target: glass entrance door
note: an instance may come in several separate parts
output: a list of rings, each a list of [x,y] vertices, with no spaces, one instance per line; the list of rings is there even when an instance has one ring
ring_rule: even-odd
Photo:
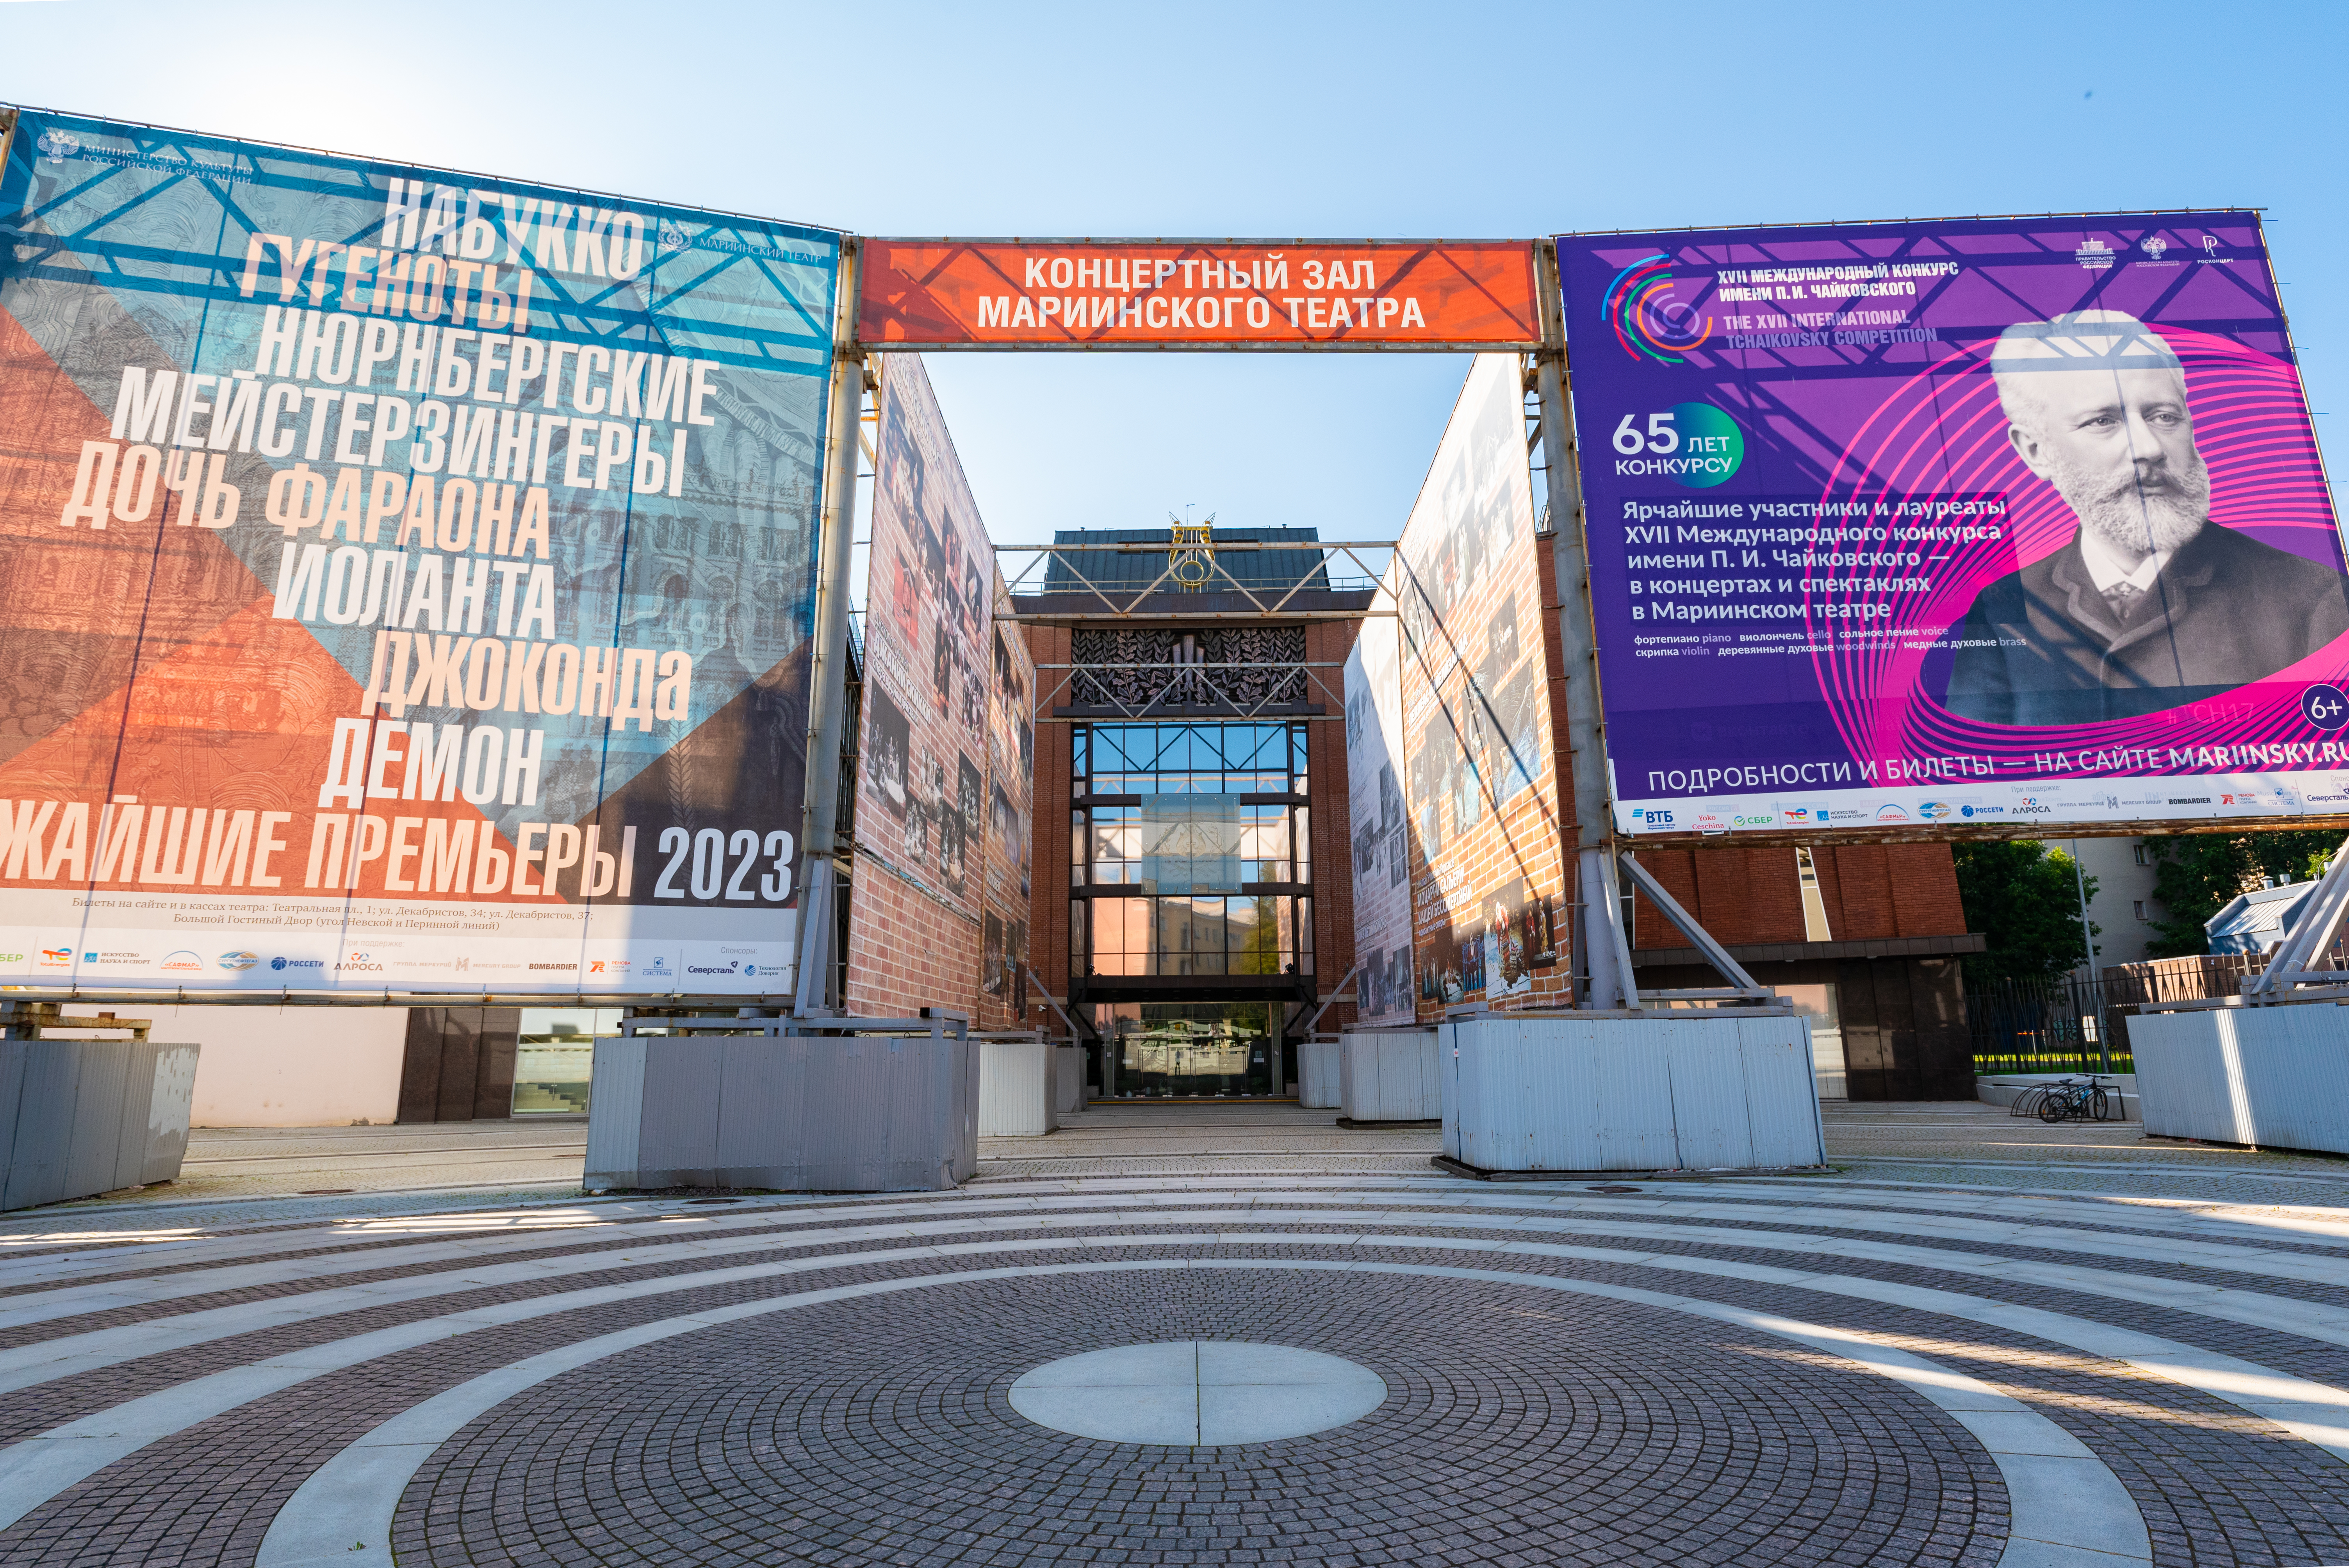
[[[1162,1099],[1263,1097],[1280,1092],[1276,1059],[1278,1039],[1272,1027],[1277,1005],[1262,1003],[1132,1003],[1097,1005],[1094,1019],[1103,1039],[1094,1048],[1094,1080],[1103,1099]]]

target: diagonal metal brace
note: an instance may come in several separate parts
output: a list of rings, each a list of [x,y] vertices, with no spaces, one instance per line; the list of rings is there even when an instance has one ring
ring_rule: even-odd
[[[2305,965],[2329,949],[2344,919],[2349,917],[2349,841],[2344,843],[2302,905],[2302,916],[2292,933],[2273,952],[2262,972],[2240,982],[2240,993],[2251,999],[2292,998],[2295,988],[2309,973]]]
[[[1354,981],[1361,967],[1361,962],[1357,961],[1345,974],[1308,1019],[1299,1033],[1308,1037],[1311,1035],[1320,1017],[1333,1006],[1343,997],[1348,988]]]
[[[1619,856],[1619,862],[1637,885],[1712,966],[1736,988],[1760,995],[1770,995],[1728,953],[1628,851]]]
[[[1047,1006],[1058,1017],[1068,1031],[1071,1042],[1081,1044],[1090,1034],[1098,1038],[1097,1031],[1081,1030],[1058,1001],[1052,997],[1049,988],[1031,967],[1024,963],[1021,966]]]

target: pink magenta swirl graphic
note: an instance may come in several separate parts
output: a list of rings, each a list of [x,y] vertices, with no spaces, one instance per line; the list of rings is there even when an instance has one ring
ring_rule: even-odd
[[[1920,684],[1933,643],[1952,631],[1987,584],[2064,547],[2077,524],[2070,507],[2014,454],[1989,365],[1992,339],[1965,346],[1897,387],[1853,436],[1829,471],[1817,527],[1867,532],[1868,541],[1808,545],[1805,553],[1874,556],[1868,563],[1811,566],[1806,580],[1833,579],[1837,591],[1808,594],[1814,627],[1889,625],[1889,633],[1810,645],[1816,670],[1840,736],[1857,759],[1886,764],[1941,757],[1991,757],[2001,773],[2038,771],[2033,758],[2060,750],[2074,758],[2073,776],[2245,771],[2243,760],[2213,756],[2173,763],[2171,751],[2324,740],[2299,706],[2304,686],[2349,676],[2349,635],[2265,678],[2214,698],[2131,718],[2074,726],[2024,728],[1979,723],[1952,715]],[[2221,336],[2178,328],[2156,329],[2183,362],[2197,444],[2209,469],[2212,522],[2251,531],[2271,544],[2340,565],[2333,512],[2292,367]],[[2002,512],[1969,511],[1968,503],[2002,503]]]

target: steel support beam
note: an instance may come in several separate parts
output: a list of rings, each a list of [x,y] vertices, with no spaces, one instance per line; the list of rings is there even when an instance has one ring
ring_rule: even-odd
[[[2332,972],[2309,972],[2307,965],[2329,948],[2345,917],[2349,917],[2349,842],[2344,842],[2303,904],[2302,916],[2289,937],[2281,944],[2261,973],[2242,980],[2240,989],[2244,997],[2256,1000],[2290,999],[2304,976],[2320,981],[2333,978]]]
[[[1320,1019],[1331,1006],[1343,998],[1349,987],[1355,983],[1362,965],[1358,960],[1345,974],[1332,990],[1321,998],[1319,1005],[1298,1032],[1301,1036],[1310,1036]],[[1359,1009],[1359,992],[1357,997]]]
[[[858,240],[843,238],[831,369],[806,745],[801,851],[798,1011],[812,1012],[840,1005],[832,984],[833,924],[831,905],[847,653],[849,578],[854,534],[860,428],[866,373],[864,351],[854,339],[855,306],[862,266]]]
[[[1613,857],[1611,799],[1591,606],[1585,511],[1568,396],[1568,377],[1555,242],[1544,240],[1537,246],[1537,273],[1544,341],[1535,355],[1535,388],[1539,397],[1539,438],[1547,483],[1547,518],[1552,537],[1558,597],[1572,830],[1568,852],[1574,864],[1577,1007],[1605,1010],[1636,1009],[1640,1006]]]
[[[1082,1044],[1091,1031],[1081,1030],[1059,1001],[1053,997],[1049,988],[1032,968],[1023,962],[1021,966],[1045,1005],[1061,1021],[1072,1043]]]
[[[1710,996],[1740,996],[1751,999],[1767,998],[1774,994],[1764,987],[1691,915],[1631,853],[1619,856],[1619,864],[1677,930],[1731,985],[1727,990],[1682,990],[1654,993],[1658,995],[1688,998]]]

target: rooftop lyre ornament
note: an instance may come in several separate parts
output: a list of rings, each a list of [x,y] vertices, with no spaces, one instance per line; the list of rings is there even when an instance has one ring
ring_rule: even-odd
[[[1213,574],[1214,549],[1212,539],[1214,515],[1195,525],[1170,514],[1171,543],[1169,553],[1169,572],[1184,592],[1200,592]]]

